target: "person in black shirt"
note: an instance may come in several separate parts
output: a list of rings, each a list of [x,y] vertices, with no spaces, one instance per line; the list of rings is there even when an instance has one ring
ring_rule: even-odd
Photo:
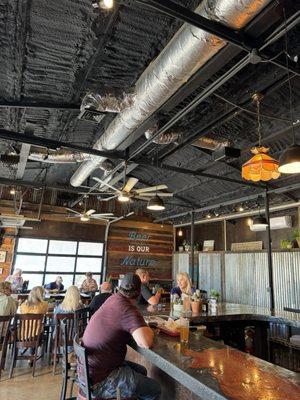
[[[139,297],[138,298],[138,304],[145,304],[156,305],[160,302],[161,292],[158,290],[156,294],[154,296],[151,292],[148,286],[148,285],[150,278],[149,272],[146,269],[138,268],[135,273],[140,277],[142,285],[141,286],[141,293]]]
[[[91,314],[92,316],[102,305],[112,294],[112,288],[110,283],[108,282],[103,282],[101,286],[100,287],[100,293],[94,297],[89,306]]]

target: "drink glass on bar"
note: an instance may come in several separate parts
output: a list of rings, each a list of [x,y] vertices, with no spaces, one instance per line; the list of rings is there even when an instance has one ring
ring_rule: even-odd
[[[183,343],[188,343],[189,341],[189,320],[188,318],[180,317],[180,342]]]

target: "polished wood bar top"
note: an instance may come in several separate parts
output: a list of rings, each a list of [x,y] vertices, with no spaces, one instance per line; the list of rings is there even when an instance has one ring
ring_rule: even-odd
[[[272,313],[266,308],[247,305],[228,303],[221,303],[217,305],[217,312],[212,312],[208,308],[208,313],[194,314],[191,315],[191,319],[192,323],[199,324],[207,322],[230,321],[246,320],[249,321],[259,321],[283,323],[292,326],[300,328],[300,314],[298,313],[287,311],[276,311]],[[144,315],[153,315],[157,314],[174,317],[179,316],[175,313],[171,313],[169,305],[162,305],[158,307],[149,307],[141,306],[140,309]]]
[[[156,334],[153,349],[143,349],[133,346],[135,350],[182,385],[186,387],[202,399],[259,400],[300,400],[300,375],[220,343],[199,335],[195,332],[190,332],[190,339],[188,345],[181,344],[179,338],[173,338],[162,333]],[[198,321],[205,322],[209,319],[227,316],[228,318],[244,316],[247,321],[250,316],[262,315],[273,318],[266,309],[265,314],[255,314],[260,310],[246,306],[224,304],[219,307],[218,315],[210,315],[192,316],[192,323]],[[170,312],[168,308],[162,309],[147,307],[139,307],[145,316],[167,316]]]

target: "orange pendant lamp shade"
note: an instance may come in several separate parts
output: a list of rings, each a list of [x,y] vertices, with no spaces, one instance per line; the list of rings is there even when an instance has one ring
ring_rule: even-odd
[[[263,147],[255,147],[250,151],[255,155],[242,166],[242,177],[246,180],[250,180],[255,182],[260,181],[268,181],[272,179],[276,179],[280,176],[280,172],[278,170],[279,162],[271,157],[267,154],[270,149]]]

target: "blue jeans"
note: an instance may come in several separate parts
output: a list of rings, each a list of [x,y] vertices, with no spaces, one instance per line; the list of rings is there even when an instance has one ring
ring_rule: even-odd
[[[116,390],[119,386],[121,394],[121,398],[126,397],[137,396],[139,400],[160,400],[161,389],[159,383],[152,379],[147,377],[147,370],[142,365],[127,361],[121,367],[111,372],[109,376],[103,381],[93,386],[92,391],[93,398],[101,397],[102,399],[116,397]]]

